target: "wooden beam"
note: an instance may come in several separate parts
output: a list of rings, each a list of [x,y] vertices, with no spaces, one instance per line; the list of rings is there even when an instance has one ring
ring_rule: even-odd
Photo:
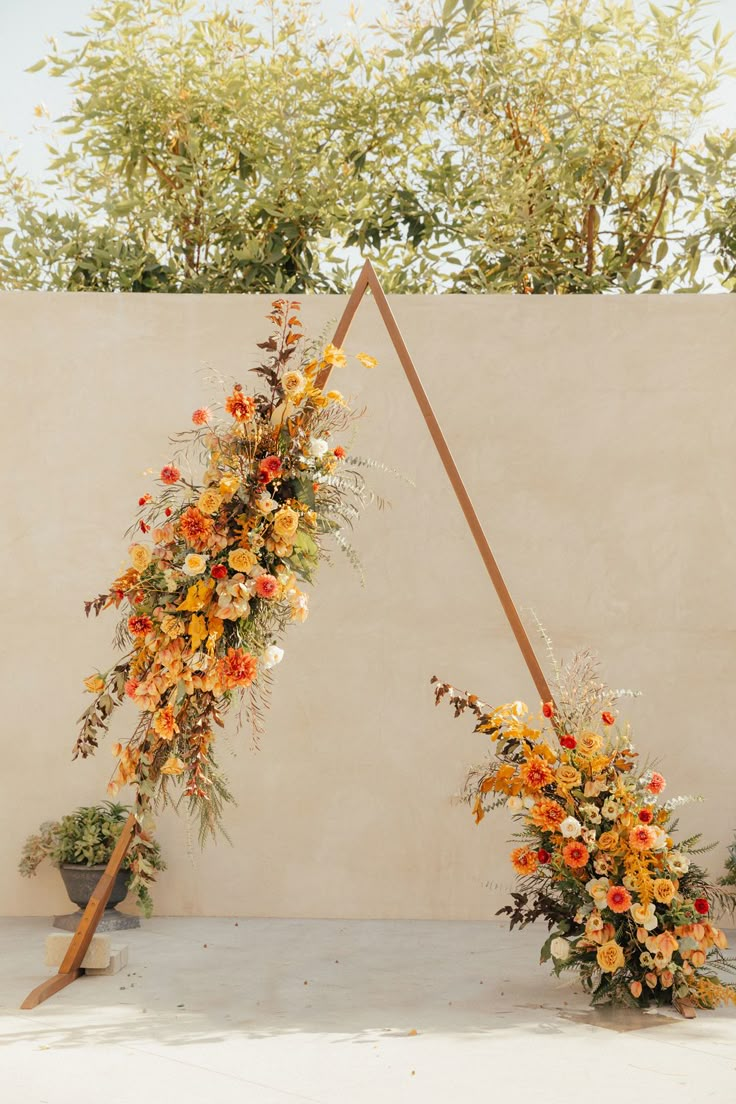
[[[370,261],[366,260],[337,328],[334,340],[334,345],[341,346],[363,295],[370,289],[405,374],[469,527],[538,693],[542,702],[551,701],[553,697],[551,690],[511,596],[477,514],[405,343],[376,273]],[[330,376],[331,368],[327,367],[317,376],[316,385],[323,388]]]
[[[114,882],[124,860],[132,839],[136,824],[135,814],[131,813],[124,825],[108,863],[94,890],[56,975],[44,982],[33,990],[21,1005],[22,1009],[32,1009],[82,975],[81,964],[110,897]]]

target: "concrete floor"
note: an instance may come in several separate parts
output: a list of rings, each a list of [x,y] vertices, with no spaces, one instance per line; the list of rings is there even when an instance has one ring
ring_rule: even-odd
[[[44,920],[0,919],[0,1099],[3,1104],[154,1104],[390,1104],[404,1102],[450,1104],[465,1099],[497,1100],[502,1092],[514,1101],[565,1104],[584,1097],[598,1104],[617,1104],[633,1099],[649,1104],[736,1100],[736,1008],[702,1013],[690,1023],[672,1014],[593,1011],[573,981],[557,980],[536,964],[543,931],[513,932],[492,923],[255,920],[158,918],[144,924],[143,930],[121,933],[130,949],[129,966],[116,977],[83,978],[32,1012],[17,1011],[22,998],[49,972],[43,965]]]

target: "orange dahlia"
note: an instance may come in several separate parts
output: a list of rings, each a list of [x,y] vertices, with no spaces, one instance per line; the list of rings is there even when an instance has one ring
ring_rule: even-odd
[[[632,899],[627,889],[623,886],[612,886],[608,891],[606,900],[609,908],[616,913],[623,913],[627,912],[631,905]]]
[[[257,668],[257,661],[255,657],[241,649],[230,648],[225,656],[219,660],[218,668],[221,680],[227,689],[250,685],[256,676]]]
[[[255,592],[258,597],[270,599],[274,597],[278,590],[278,580],[272,575],[265,573],[256,578],[255,588]]]
[[[537,869],[539,862],[537,853],[525,846],[521,846],[513,851],[510,856],[511,861],[517,874],[522,876],[532,874]]]
[[[629,842],[632,849],[641,851],[650,849],[656,840],[656,835],[652,828],[645,824],[639,824],[637,827],[633,828],[629,834]]]
[[[193,506],[184,511],[179,520],[179,526],[181,534],[189,546],[200,552],[206,548],[208,540],[212,533],[214,526],[214,522],[197,508]]]
[[[255,414],[255,403],[252,397],[243,394],[241,386],[236,384],[232,395],[228,396],[225,403],[225,407],[228,413],[236,420],[242,423],[248,422],[252,420]]]
[[[546,761],[539,756],[533,756],[527,762],[523,763],[520,769],[520,775],[526,788],[536,791],[551,783],[555,777],[554,773]]]
[[[132,636],[145,636],[152,628],[152,622],[150,617],[143,615],[131,615],[128,620],[128,628]]]
[[[536,802],[530,811],[529,817],[532,823],[545,830],[550,831],[556,831],[566,816],[566,812],[564,808],[552,799],[543,798]]]
[[[589,856],[588,850],[583,843],[578,840],[572,840],[565,845],[562,852],[565,863],[572,868],[579,868],[583,867],[587,864]]]

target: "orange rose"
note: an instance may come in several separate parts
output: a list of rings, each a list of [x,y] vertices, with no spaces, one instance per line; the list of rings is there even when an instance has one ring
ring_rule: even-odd
[[[597,841],[599,851],[610,852],[617,849],[619,842],[619,837],[617,832],[613,831],[606,831],[601,834]]]

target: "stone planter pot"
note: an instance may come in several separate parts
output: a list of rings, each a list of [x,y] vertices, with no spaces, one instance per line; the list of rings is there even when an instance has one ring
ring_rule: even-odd
[[[89,866],[74,864],[62,864],[59,869],[68,895],[73,903],[78,906],[78,912],[55,917],[53,926],[67,930],[75,930],[86,906],[105,868],[105,864]],[[140,920],[135,916],[129,916],[118,913],[115,906],[124,900],[127,894],[127,884],[129,872],[121,869],[117,875],[106,907],[97,929],[101,932],[140,927]]]

